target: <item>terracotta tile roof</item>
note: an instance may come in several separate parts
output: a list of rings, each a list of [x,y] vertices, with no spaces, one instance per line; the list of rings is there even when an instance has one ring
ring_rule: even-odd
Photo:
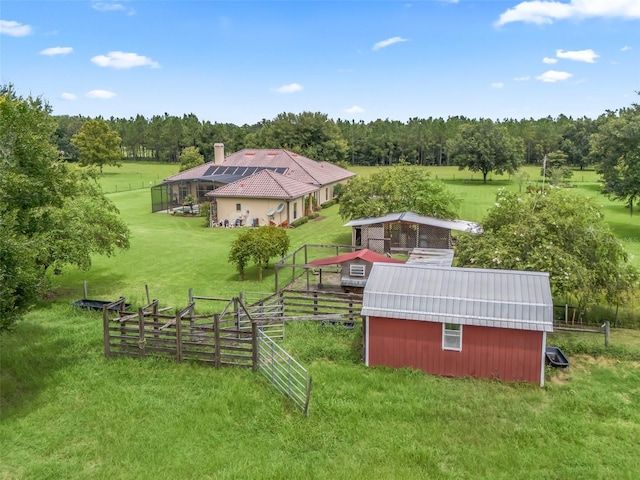
[[[328,162],[319,162],[284,149],[245,149],[227,156],[222,164],[224,166],[238,166],[287,169],[285,176],[304,183],[321,186],[354,177],[354,173]],[[179,173],[165,179],[165,181],[189,180],[202,178],[215,162],[208,163]]]
[[[308,184],[282,175],[269,170],[262,170],[248,177],[236,181],[205,194],[208,196],[215,197],[267,198],[282,199],[294,199],[314,192],[318,190],[317,186]]]
[[[293,152],[283,149],[244,149],[230,155],[225,158],[224,165],[231,165],[264,166],[277,167],[285,167],[289,169],[286,175],[292,178],[306,183],[318,185],[323,185],[346,179],[355,175],[354,173],[327,162],[318,162]]]

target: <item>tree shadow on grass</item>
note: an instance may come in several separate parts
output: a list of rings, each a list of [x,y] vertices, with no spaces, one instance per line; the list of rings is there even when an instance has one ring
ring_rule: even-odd
[[[19,322],[11,332],[5,332],[0,338],[0,421],[18,415],[28,413],[42,391],[56,384],[56,373],[77,363],[90,355],[89,349],[76,343],[77,333],[70,331],[63,325],[47,325],[45,320],[38,318],[32,318]],[[77,315],[69,313],[70,321],[78,321]],[[60,305],[60,312],[67,309]],[[59,315],[59,311],[52,314]],[[69,306],[69,311],[73,311]]]

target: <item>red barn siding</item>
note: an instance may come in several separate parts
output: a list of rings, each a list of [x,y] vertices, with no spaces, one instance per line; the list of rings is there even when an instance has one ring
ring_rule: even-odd
[[[543,332],[464,325],[462,329],[462,352],[442,350],[442,324],[435,322],[389,319],[377,317],[369,317],[368,344],[368,365],[383,365],[393,367],[409,367],[419,369],[437,375],[462,377],[466,376],[514,381],[540,382],[542,355],[542,342]]]

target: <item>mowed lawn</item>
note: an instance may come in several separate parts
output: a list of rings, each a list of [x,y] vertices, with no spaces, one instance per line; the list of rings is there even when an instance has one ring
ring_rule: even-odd
[[[566,371],[548,371],[546,387],[479,380],[441,378],[406,369],[366,368],[358,361],[359,333],[306,323],[287,326],[287,347],[310,371],[313,381],[309,418],[301,415],[259,375],[248,370],[211,368],[162,360],[104,359],[100,314],[72,310],[70,302],[81,297],[85,280],[90,298],[114,299],[122,295],[139,306],[146,302],[145,284],[162,306],[185,307],[189,287],[199,294],[231,297],[242,291],[273,291],[273,268],[268,269],[261,283],[254,268],[248,269],[248,281],[240,282],[233,266],[227,263],[228,248],[238,229],[204,229],[202,219],[153,214],[147,188],[110,194],[132,231],[131,249],[112,258],[97,257],[90,272],[67,269],[59,276],[52,276],[52,297],[18,324],[14,332],[0,337],[0,479],[127,479],[396,478],[590,478],[638,479],[637,450],[640,439],[640,331],[613,330],[611,350],[603,349],[600,335],[554,334],[550,340],[570,347],[572,366]],[[519,188],[507,179],[494,178],[485,186],[469,173],[442,168],[433,171],[464,199],[459,217],[478,221],[493,203],[496,188]],[[289,231],[293,248],[303,244],[349,244],[351,235],[334,206],[322,212],[320,219]],[[606,210],[607,219],[620,222],[618,234],[630,245],[639,234],[635,217],[630,219],[624,207],[597,196],[595,176],[576,191],[599,198]],[[109,178],[110,184],[128,184],[128,176],[147,182],[175,173],[175,166],[126,165]]]

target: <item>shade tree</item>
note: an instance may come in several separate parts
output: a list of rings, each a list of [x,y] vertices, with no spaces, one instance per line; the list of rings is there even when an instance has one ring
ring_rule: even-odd
[[[83,268],[89,268],[93,254],[113,255],[117,249],[129,247],[129,231],[112,202],[102,194],[92,170],[80,171],[61,160],[57,146],[53,142],[56,123],[50,114],[50,106],[40,97],[20,97],[12,85],[0,87],[0,232],[0,286],[0,329],[13,323],[33,301],[46,284],[46,271],[52,266],[74,265]]]
[[[569,190],[551,187],[543,192],[538,190],[519,193],[500,190],[497,195],[495,205],[488,213],[483,222],[483,233],[471,236],[460,236],[456,250],[457,266],[470,267],[540,271],[549,273],[553,296],[561,301],[576,300],[579,312],[599,301],[613,303],[621,301],[637,285],[638,273],[630,264],[628,255],[607,224],[598,205],[591,199]]]
[[[376,217],[395,212],[411,211],[423,215],[447,219],[455,218],[457,209],[460,203],[459,199],[452,194],[441,181],[433,179],[427,171],[419,167],[408,166],[382,167],[371,175],[354,177],[346,185],[340,194],[339,211],[340,216],[347,220],[366,217]]]
[[[483,177],[483,182],[486,183],[488,173],[493,172],[497,174],[507,173],[514,174],[522,163],[524,158],[524,151],[522,141],[510,135],[505,127],[495,124],[489,119],[466,124],[461,126],[457,135],[447,143],[449,156],[453,163],[458,166],[460,170],[467,169],[473,172],[480,172]]]

